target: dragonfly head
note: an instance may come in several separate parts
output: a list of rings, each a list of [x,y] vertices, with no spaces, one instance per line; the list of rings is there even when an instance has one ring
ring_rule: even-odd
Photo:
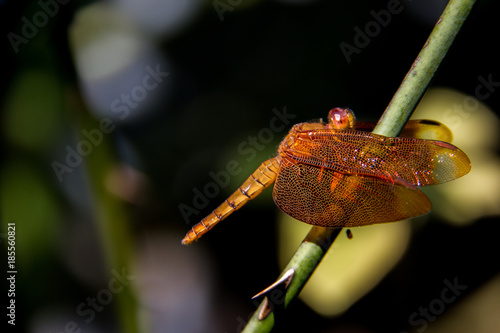
[[[329,111],[328,120],[329,124],[327,126],[333,129],[347,129],[354,128],[355,118],[353,111],[347,108],[341,108],[337,107],[332,109]]]

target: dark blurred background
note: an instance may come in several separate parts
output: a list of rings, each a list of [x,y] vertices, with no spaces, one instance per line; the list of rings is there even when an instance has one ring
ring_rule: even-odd
[[[2,250],[7,253],[7,223],[16,225],[16,332],[239,332],[256,307],[249,298],[272,282],[282,270],[278,258],[283,241],[277,220],[283,219],[268,190],[190,247],[179,244],[185,233],[233,192],[263,161],[273,156],[281,139],[293,124],[323,117],[334,106],[353,108],[358,119],[375,121],[380,117],[446,5],[446,1],[231,1],[227,0],[157,1],[153,0],[71,1],[42,0],[26,2],[0,1],[3,71],[1,83],[2,150],[1,177]],[[407,242],[399,249],[400,255],[375,284],[342,309],[331,313],[301,300],[293,301],[274,331],[343,332],[491,332],[500,330],[500,272],[497,258],[500,208],[500,164],[498,156],[498,113],[500,101],[498,2],[482,0],[477,3],[431,83],[435,99],[444,103],[427,109],[426,117],[442,121],[452,129],[460,147],[472,158],[472,172],[448,192],[428,192],[436,212],[406,224]],[[443,299],[446,282],[465,286],[450,303]],[[369,38],[355,36],[371,26]],[[6,255],[1,258],[5,273],[8,269]],[[346,56],[345,47],[357,48]],[[4,279],[5,295],[11,286]]]

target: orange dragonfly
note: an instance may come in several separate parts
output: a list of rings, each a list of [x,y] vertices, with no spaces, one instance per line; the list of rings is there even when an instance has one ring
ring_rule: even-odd
[[[309,224],[322,227],[350,227],[397,221],[422,215],[430,211],[431,203],[424,193],[415,187],[442,183],[453,180],[468,173],[471,167],[470,161],[465,153],[458,148],[446,142],[451,140],[451,131],[439,122],[427,120],[412,120],[408,122],[399,137],[387,137],[370,133],[376,124],[365,122],[355,122],[353,111],[343,108],[335,108],[329,111],[327,123],[321,121],[295,124],[279,146],[277,156],[263,162],[253,174],[223,203],[188,232],[181,243],[189,244],[196,240],[275,182],[273,196],[275,203],[283,212],[296,219]]]

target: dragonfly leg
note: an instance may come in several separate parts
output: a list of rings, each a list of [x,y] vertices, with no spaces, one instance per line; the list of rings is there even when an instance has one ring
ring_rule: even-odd
[[[277,156],[268,160],[264,161],[236,191],[209,215],[191,229],[186,235],[182,241],[182,244],[189,244],[198,239],[212,228],[219,222],[228,217],[231,213],[240,208],[250,200],[254,198],[271,185],[276,179],[279,168],[279,161]]]

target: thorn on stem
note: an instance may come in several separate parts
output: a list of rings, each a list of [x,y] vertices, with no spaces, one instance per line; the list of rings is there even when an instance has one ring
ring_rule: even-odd
[[[275,302],[274,297],[271,297],[271,303],[268,296],[264,299],[264,303],[259,313],[259,320],[262,321],[273,311],[274,305],[280,305],[284,306],[284,301],[286,292],[293,278],[295,272],[293,268],[290,268],[275,282],[271,285],[255,295],[251,298],[254,299],[266,296],[271,294],[275,290],[280,290],[282,295],[281,302]]]

